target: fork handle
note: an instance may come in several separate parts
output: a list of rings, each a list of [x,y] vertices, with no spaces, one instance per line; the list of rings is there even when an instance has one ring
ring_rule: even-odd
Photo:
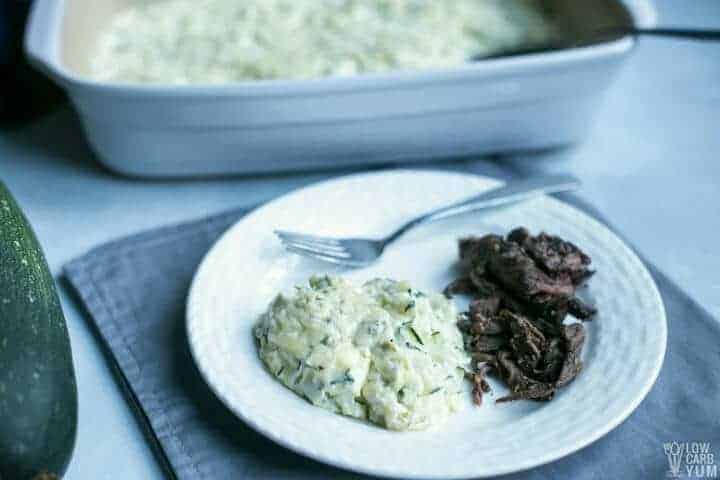
[[[459,202],[427,213],[410,221],[386,238],[384,243],[389,244],[411,229],[422,224],[470,212],[517,202],[540,195],[576,190],[582,183],[576,177],[568,175],[552,176],[534,177],[518,181],[514,181]]]

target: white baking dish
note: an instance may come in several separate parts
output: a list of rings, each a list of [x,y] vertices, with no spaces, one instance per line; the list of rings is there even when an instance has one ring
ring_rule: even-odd
[[[86,74],[87,52],[110,15],[129,0],[35,0],[26,35],[26,51],[32,61],[66,89],[80,115],[90,143],[104,165],[117,172],[138,176],[178,176],[262,172],[449,157],[509,150],[536,149],[573,143],[581,139],[607,86],[635,43],[630,37],[580,48],[471,63],[453,69],[293,81],[255,81],[217,86],[175,86],[135,85],[92,81]],[[563,7],[572,21],[588,30],[626,11],[611,0],[552,0]],[[655,13],[648,0],[623,1],[635,24],[647,27],[655,24]]]

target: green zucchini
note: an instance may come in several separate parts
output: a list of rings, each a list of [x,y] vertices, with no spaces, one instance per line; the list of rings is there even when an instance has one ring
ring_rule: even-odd
[[[57,478],[64,474],[73,451],[77,426],[77,391],[69,337],[54,282],[39,244],[28,222],[7,189],[0,182],[0,480],[28,480],[36,478]]]

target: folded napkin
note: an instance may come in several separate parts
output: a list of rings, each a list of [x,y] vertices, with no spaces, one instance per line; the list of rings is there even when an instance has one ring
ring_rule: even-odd
[[[106,244],[65,266],[65,275],[87,313],[89,324],[96,332],[124,390],[170,478],[185,480],[216,479],[324,479],[367,478],[308,460],[277,445],[251,430],[220,403],[205,384],[192,361],[184,330],[186,294],[195,269],[216,238],[247,211],[236,210],[203,220],[159,229]],[[665,442],[709,442],[716,463],[720,465],[720,324],[656,269],[649,265],[665,302],[669,325],[667,354],[658,381],[646,399],[624,423],[594,444],[559,461],[525,472],[503,477],[507,479],[665,479],[670,467],[663,446]],[[597,217],[597,212],[568,195],[563,198]],[[482,462],[482,451],[476,461]]]

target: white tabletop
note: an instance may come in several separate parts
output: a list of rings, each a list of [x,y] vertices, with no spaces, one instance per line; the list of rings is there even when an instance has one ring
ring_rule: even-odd
[[[716,236],[720,229],[720,44],[704,44],[668,40],[644,39],[635,55],[609,93],[588,140],[576,149],[502,159],[499,166],[525,173],[571,172],[587,183],[581,195],[596,206],[645,255],[713,314],[720,318],[720,262]],[[338,172],[183,182],[138,181],[116,177],[96,166],[74,115],[67,107],[19,130],[0,133],[0,175],[23,207],[43,245],[53,272],[58,273],[64,263],[105,241],[153,227],[269,199],[296,187],[342,173]],[[63,286],[61,294],[72,341],[80,398],[80,419],[76,451],[67,479],[162,479],[161,471],[118,387],[83,316]],[[702,26],[720,28],[720,3],[716,0],[660,0],[661,24]]]

